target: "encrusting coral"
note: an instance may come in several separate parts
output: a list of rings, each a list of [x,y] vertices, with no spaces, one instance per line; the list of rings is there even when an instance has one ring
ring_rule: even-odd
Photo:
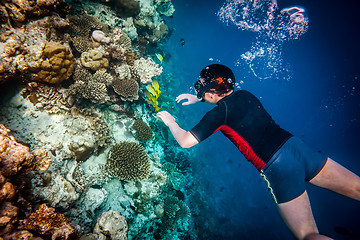
[[[139,143],[133,142],[121,142],[121,143],[114,145],[110,151],[107,159],[106,166],[108,170],[112,175],[121,179],[129,181],[134,180],[142,180],[146,179],[149,175],[150,171],[150,162],[149,157],[146,152],[144,148]]]
[[[81,63],[84,67],[89,68],[96,71],[97,70],[106,70],[107,67],[108,69],[109,63],[108,59],[104,56],[104,53],[100,50],[102,49],[93,49],[86,52],[83,52],[81,55]]]
[[[153,133],[151,128],[142,120],[141,119],[137,119],[132,126],[132,127],[136,132],[135,131],[135,136],[139,141],[143,141],[144,142],[148,141],[153,137]]]
[[[50,235],[53,240],[59,238],[67,240],[78,239],[78,234],[76,230],[72,227],[68,219],[64,215],[59,213],[55,213],[54,208],[49,207],[48,208],[46,204],[42,204],[36,212],[31,214],[29,218],[25,220],[24,225],[25,223],[25,229],[35,231],[41,234]]]
[[[94,228],[94,232],[95,234],[104,235],[110,237],[110,239],[117,240],[128,240],[127,236],[128,226],[125,217],[121,215],[118,211],[113,210],[109,210],[109,211],[104,212],[98,217],[97,222]]]
[[[31,170],[41,170],[45,171],[49,168],[51,161],[47,155],[45,150],[39,149],[29,153],[29,148],[17,142],[14,137],[10,135],[10,131],[4,125],[0,124],[0,238],[4,236],[4,239],[31,239],[29,238],[21,238],[27,236],[34,236],[30,232],[23,230],[19,231],[17,227],[19,224],[19,218],[26,215],[28,211],[31,211],[31,205],[22,197],[18,187],[14,183],[14,178],[20,176],[21,173]]]

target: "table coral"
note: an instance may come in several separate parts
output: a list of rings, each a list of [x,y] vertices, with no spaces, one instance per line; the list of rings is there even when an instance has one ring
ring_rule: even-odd
[[[110,151],[109,155],[107,159],[106,166],[107,170],[113,175],[121,179],[129,181],[134,180],[142,180],[146,179],[149,175],[150,171],[150,164],[149,157],[146,152],[143,146],[138,143],[134,142],[121,142],[121,143],[114,145]]]
[[[112,84],[112,86],[114,90],[120,97],[123,101],[131,101],[131,102],[138,99],[139,97],[138,93],[139,91],[139,87],[138,83],[134,80],[130,78],[121,79],[119,78],[115,78]]]
[[[51,236],[51,239],[55,239],[59,238],[67,240],[78,239],[78,235],[75,229],[71,225],[68,219],[64,215],[59,213],[55,213],[54,208],[49,207],[48,208],[46,204],[42,204],[36,212],[31,214],[29,218],[25,220],[25,229],[34,231]]]

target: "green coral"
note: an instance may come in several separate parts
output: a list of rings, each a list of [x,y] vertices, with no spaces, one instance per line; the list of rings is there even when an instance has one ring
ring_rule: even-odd
[[[110,151],[106,163],[106,167],[111,174],[116,177],[120,179],[129,181],[134,180],[142,180],[146,179],[149,175],[150,171],[150,162],[149,157],[146,152],[143,146],[138,143],[134,142],[121,142],[121,143],[114,145]]]
[[[139,140],[145,142],[150,140],[153,136],[153,132],[151,128],[143,121],[140,119],[136,119],[132,127],[136,132],[135,133],[135,137]]]

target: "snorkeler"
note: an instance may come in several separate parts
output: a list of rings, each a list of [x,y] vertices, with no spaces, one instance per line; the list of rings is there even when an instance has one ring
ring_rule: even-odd
[[[213,64],[204,68],[200,74],[200,79],[194,84],[197,95],[187,94],[181,94],[175,99],[178,103],[186,99],[181,105],[190,105],[200,101],[218,105],[204,115],[201,121],[189,131],[182,129],[171,114],[165,111],[161,111],[157,115],[169,128],[174,137],[181,147],[188,148],[193,146],[206,139],[215,132],[219,130],[234,143],[247,160],[254,165],[263,177],[283,219],[297,239],[332,239],[319,233],[313,216],[305,185],[305,181],[360,201],[360,178],[320,152],[313,149],[304,143],[298,138],[276,124],[257,98],[249,92],[244,90],[234,91],[235,77],[233,73],[228,67],[218,64]]]

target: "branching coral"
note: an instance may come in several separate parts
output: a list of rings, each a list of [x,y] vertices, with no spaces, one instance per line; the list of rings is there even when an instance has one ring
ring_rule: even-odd
[[[69,221],[63,214],[55,213],[54,208],[49,207],[48,208],[46,204],[42,204],[36,212],[31,214],[29,218],[25,220],[25,229],[32,230],[38,232],[41,234],[51,235],[51,239],[55,239],[59,238],[67,240],[78,239],[78,234],[76,230],[72,227]]]
[[[111,99],[108,95],[106,84],[111,81],[112,77],[104,72],[96,73],[94,75],[89,72],[85,69],[81,67],[76,67],[74,73],[74,77],[75,83],[70,86],[69,91],[71,95],[82,98],[88,99],[96,103],[104,103]],[[104,78],[100,77],[102,76],[107,76]]]
[[[129,181],[134,180],[142,180],[146,179],[149,175],[150,171],[150,164],[149,157],[146,152],[144,148],[139,143],[133,142],[121,142],[121,143],[114,145],[110,151],[107,159],[106,166],[109,172],[113,175],[121,179]]]
[[[150,57],[146,59],[142,58],[138,59],[140,60],[135,60],[134,65],[132,68],[133,71],[135,76],[140,79],[140,83],[145,84],[151,82],[153,77],[158,76],[162,73],[162,67],[159,67],[159,65],[152,61]]]
[[[132,127],[136,132],[135,133],[135,137],[139,140],[144,142],[148,141],[152,138],[153,134],[152,130],[145,122],[140,119],[137,119],[134,123]]]

